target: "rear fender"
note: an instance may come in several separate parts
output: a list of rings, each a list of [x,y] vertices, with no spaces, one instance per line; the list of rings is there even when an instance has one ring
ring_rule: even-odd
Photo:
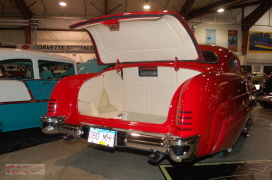
[[[75,123],[70,116],[74,115],[78,112],[77,109],[78,92],[83,83],[87,80],[93,77],[97,76],[97,74],[80,74],[82,75],[70,76],[69,76],[60,80],[55,87],[51,94],[48,107],[47,116],[66,116],[67,121],[65,122],[73,124]]]
[[[180,92],[176,122],[176,129],[175,134],[183,138],[187,138],[196,135],[200,135],[200,140],[199,145],[198,156],[209,154],[217,143],[218,147],[225,143],[228,146],[237,140],[240,129],[245,123],[242,116],[248,111],[247,106],[249,102],[249,96],[246,90],[246,85],[241,77],[233,73],[222,73],[208,72],[199,75],[185,82]],[[235,137],[231,137],[229,141],[225,142],[224,141],[231,136],[226,136],[226,138],[222,138],[222,143],[219,145],[217,141],[220,141],[219,137],[223,124],[224,120],[229,117],[233,118],[238,121],[236,125],[234,120],[230,127],[224,126],[228,129],[233,127],[234,131],[238,133]],[[242,108],[236,115],[232,117],[237,110]]]
[[[186,81],[182,86],[180,93],[179,101],[178,106],[178,111],[176,117],[176,128],[175,135],[179,136],[183,138],[187,138],[198,135],[200,136],[199,147],[198,152],[198,156],[204,155],[209,145],[209,140],[211,135],[212,127],[214,116],[216,109],[215,109],[220,103],[218,96],[218,92],[215,84],[213,80],[210,80],[215,77],[215,73],[203,73],[192,78]]]
[[[230,80],[225,82],[223,86],[221,86],[222,91],[221,96],[226,96],[226,99],[220,103],[217,107],[216,112],[214,117],[214,121],[212,131],[212,135],[210,139],[210,145],[206,153],[211,154],[225,150],[234,146],[238,139],[240,134],[247,122],[247,120],[254,106],[254,104],[251,98],[251,95],[248,90],[248,83],[244,80],[243,76],[240,76],[235,74],[231,74],[225,73],[227,74],[222,74],[222,79],[225,75]]]
[[[249,115],[249,109],[251,108],[249,99],[247,94],[243,94],[243,95],[233,98],[231,98],[227,101],[223,103],[222,104],[217,110],[215,117],[213,128],[213,135],[210,140],[212,143],[207,153],[212,154],[216,152],[219,152],[232,147],[234,146],[240,136],[241,132],[247,121],[247,119]]]

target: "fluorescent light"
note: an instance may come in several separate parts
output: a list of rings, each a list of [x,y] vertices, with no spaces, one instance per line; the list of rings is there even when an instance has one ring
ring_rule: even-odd
[[[216,11],[218,12],[224,12],[224,10],[225,9],[221,8]]]
[[[58,4],[61,6],[66,6],[67,4],[63,1],[62,1]]]

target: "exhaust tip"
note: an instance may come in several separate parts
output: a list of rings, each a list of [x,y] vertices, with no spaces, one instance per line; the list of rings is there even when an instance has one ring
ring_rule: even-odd
[[[71,142],[76,140],[79,139],[69,134],[65,134],[65,135],[61,137],[68,142]]]
[[[152,153],[148,155],[149,161],[153,162],[157,162],[156,163],[163,159],[165,156],[165,155],[160,152],[159,151],[155,149],[151,149],[151,151]]]

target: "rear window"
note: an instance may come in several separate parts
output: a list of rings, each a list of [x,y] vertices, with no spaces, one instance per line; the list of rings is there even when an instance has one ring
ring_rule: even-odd
[[[33,79],[33,70],[32,61],[29,59],[8,59],[10,60],[6,60],[0,61],[0,78],[10,78],[27,79]]]

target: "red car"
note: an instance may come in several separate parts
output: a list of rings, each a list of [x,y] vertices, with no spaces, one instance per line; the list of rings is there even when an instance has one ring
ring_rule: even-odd
[[[166,154],[170,155],[171,159],[177,162],[184,160],[189,161],[199,157],[220,152],[229,152],[242,133],[246,134],[248,129],[247,125],[251,118],[250,114],[254,106],[254,99],[252,95],[246,78],[241,71],[238,57],[231,51],[222,47],[206,45],[198,45],[190,28],[182,16],[174,12],[163,11],[159,12],[142,12],[111,15],[88,20],[69,26],[73,28],[85,28],[89,33],[96,50],[96,55],[100,64],[111,65],[101,73],[83,74],[68,77],[60,81],[54,89],[51,96],[47,114],[42,117],[42,123],[43,132],[48,134],[61,133],[66,134],[65,139],[70,140],[81,138],[86,138],[88,142],[103,145],[112,148],[117,146],[152,151],[150,158],[154,161],[158,161]]]

